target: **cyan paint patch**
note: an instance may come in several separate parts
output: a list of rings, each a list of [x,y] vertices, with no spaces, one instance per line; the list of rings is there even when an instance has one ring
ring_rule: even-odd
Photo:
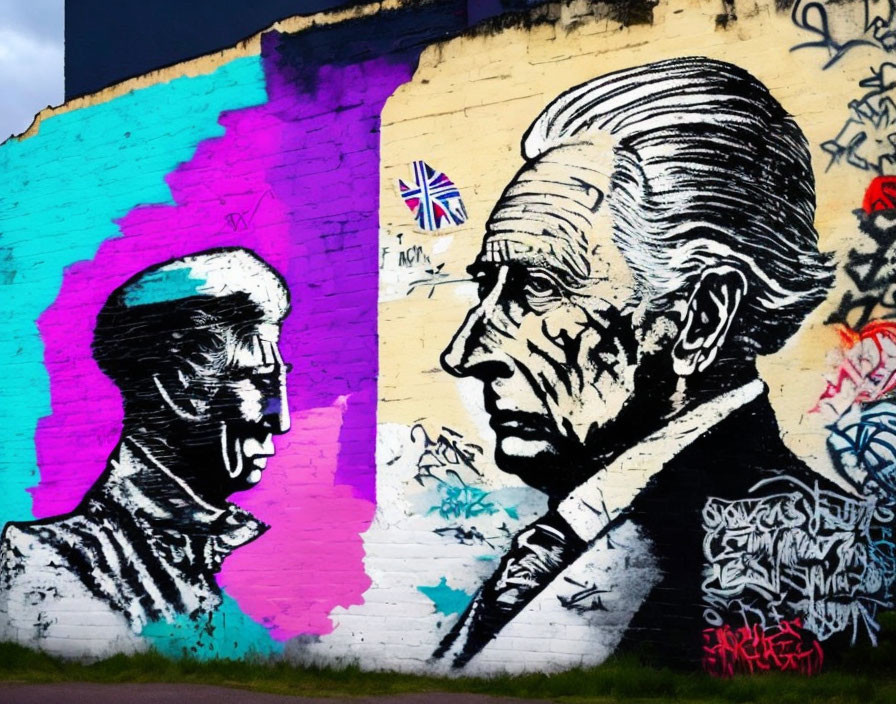
[[[202,278],[193,276],[193,271],[189,268],[172,269],[156,271],[144,276],[138,281],[127,287],[124,294],[124,302],[126,306],[134,306],[173,301],[198,295],[201,287],[207,282]]]
[[[28,488],[39,484],[34,438],[37,419],[50,413],[49,384],[43,361],[43,347],[35,321],[57,296],[65,266],[93,257],[101,242],[120,235],[115,221],[140,203],[173,203],[165,177],[180,163],[189,160],[200,141],[224,134],[217,120],[222,111],[265,103],[267,96],[260,56],[233,60],[209,75],[181,78],[132,92],[106,103],[57,115],[42,122],[38,135],[21,141],[11,140],[0,147],[0,172],[5,176],[0,201],[0,297],[5,302],[0,317],[0,359],[4,359],[4,383],[0,389],[0,424],[4,429],[4,449],[0,461],[4,490],[0,499],[0,523],[33,518]],[[81,168],[85,154],[90,154],[90,168]]]
[[[491,493],[471,485],[466,484],[456,475],[456,483],[442,481],[437,487],[440,503],[430,507],[427,513],[438,512],[443,519],[472,518],[483,514],[490,515],[496,513],[498,509],[493,502],[486,500]]]
[[[418,586],[417,589],[430,599],[435,605],[436,611],[445,615],[458,614],[462,614],[469,604],[473,597],[465,591],[459,589],[455,589],[448,586],[446,577],[442,577],[438,585],[434,586]]]
[[[188,657],[202,660],[219,659],[240,659],[249,656],[268,656],[282,653],[283,646],[271,638],[267,629],[254,621],[241,611],[235,600],[224,593],[222,605],[210,615],[197,619],[182,615],[173,623],[161,621],[151,623],[144,627],[141,633],[157,651],[170,657]]]

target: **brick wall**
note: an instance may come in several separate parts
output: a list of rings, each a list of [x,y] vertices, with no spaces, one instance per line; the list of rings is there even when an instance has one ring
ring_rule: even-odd
[[[485,673],[554,670],[597,663],[627,648],[722,675],[771,667],[816,672],[826,652],[874,638],[876,613],[892,607],[892,405],[891,182],[889,16],[866,20],[862,3],[750,6],[680,0],[658,3],[545,3],[475,24],[467,2],[384,3],[283,23],[225,52],[144,76],[42,114],[28,134],[0,146],[8,186],[0,207],[4,301],[6,450],[2,464],[1,637],[79,658],[150,648],[205,657],[273,657],[414,671]],[[123,377],[104,373],[96,362],[105,346],[134,356]],[[94,328],[113,302],[115,336],[97,344]],[[258,312],[282,294],[290,297],[288,317]],[[248,270],[222,254],[235,248],[261,263]],[[769,644],[760,654],[743,645],[758,638]]]

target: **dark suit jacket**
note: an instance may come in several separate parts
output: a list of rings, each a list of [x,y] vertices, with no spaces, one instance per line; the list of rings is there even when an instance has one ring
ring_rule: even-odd
[[[821,616],[835,601],[853,598],[863,589],[871,568],[878,571],[869,582],[879,581],[888,589],[894,578],[854,558],[870,552],[861,546],[852,554],[850,545],[867,539],[868,519],[874,512],[867,502],[845,497],[837,486],[811,470],[784,446],[766,392],[711,427],[662,467],[618,520],[631,520],[651,545],[660,578],[633,618],[620,644],[620,651],[634,650],[654,664],[699,668],[703,656],[704,630],[708,625],[762,626],[804,616],[800,609],[816,609]],[[468,609],[434,654],[436,658],[451,656],[455,667],[462,667],[588,547],[556,512],[551,511],[521,532],[491,578],[485,582]],[[799,582],[815,568],[837,578],[819,589],[808,579],[802,595]],[[714,589],[714,624],[707,621],[706,585]],[[707,506],[719,508],[714,527],[707,524]],[[856,524],[851,532],[840,519],[847,514]],[[866,595],[866,604],[873,604],[880,594]],[[847,586],[844,593],[828,593],[842,584]]]
[[[722,505],[728,501],[756,500],[783,492],[803,495],[802,486],[839,495],[844,494],[836,485],[813,471],[784,445],[766,393],[737,410],[686,447],[655,476],[632,504],[629,515],[652,543],[661,578],[632,620],[620,646],[620,651],[637,651],[642,658],[657,665],[699,667],[703,652],[703,631],[707,626],[703,582],[711,577],[706,551],[714,547],[705,543],[707,533],[702,514],[709,498]],[[757,595],[746,592],[742,598],[761,611],[770,609]],[[730,612],[725,619],[733,628],[746,625],[743,613]],[[783,604],[774,606],[782,618],[799,618],[800,614]],[[752,550],[756,560],[775,559],[765,554],[767,546],[753,546],[744,552]],[[772,544],[774,529],[765,533]],[[775,480],[755,488],[762,480]]]
[[[78,508],[69,514],[37,521],[7,523],[0,537],[0,620],[6,611],[10,619],[23,610],[26,597],[40,602],[44,620],[53,619],[54,611],[69,609],[68,602],[87,594],[105,604],[114,612],[122,613],[135,631],[152,621],[171,618],[177,614],[192,615],[214,611],[222,600],[216,577],[227,554],[260,536],[268,526],[232,503],[220,508],[210,507],[145,458],[141,448],[125,440],[110,459],[109,467],[85,496]],[[58,584],[81,584],[77,593],[65,593]]]

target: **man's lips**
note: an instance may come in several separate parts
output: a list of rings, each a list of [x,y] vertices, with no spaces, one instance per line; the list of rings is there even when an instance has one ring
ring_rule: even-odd
[[[494,410],[490,412],[490,425],[497,435],[510,435],[525,439],[534,439],[543,438],[550,434],[549,425],[546,418],[540,414],[515,411]]]
[[[266,468],[267,460],[271,455],[264,454],[266,455],[259,455],[245,456],[245,460],[251,469],[246,476],[246,480],[248,483],[253,485],[258,483],[262,477],[262,473]]]
[[[265,468],[268,458],[275,454],[275,449],[270,434],[260,439],[256,437],[249,437],[244,439],[241,444],[241,450],[244,457],[244,461],[255,468],[260,470]]]

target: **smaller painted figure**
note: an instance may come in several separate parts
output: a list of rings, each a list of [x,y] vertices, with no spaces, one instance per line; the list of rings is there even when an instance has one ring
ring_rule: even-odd
[[[6,524],[0,544],[0,640],[36,643],[56,653],[101,654],[145,648],[138,635],[147,624],[184,615],[194,618],[211,612],[222,602],[215,576],[228,554],[260,536],[268,526],[227,500],[229,494],[255,486],[274,451],[273,436],[289,430],[284,363],[278,347],[280,327],[289,309],[289,293],[282,277],[250,251],[239,248],[209,250],[157,265],[137,274],[113,292],[98,315],[92,350],[99,366],[122,392],[124,411],[122,435],[102,475],[71,514],[38,521]]]

